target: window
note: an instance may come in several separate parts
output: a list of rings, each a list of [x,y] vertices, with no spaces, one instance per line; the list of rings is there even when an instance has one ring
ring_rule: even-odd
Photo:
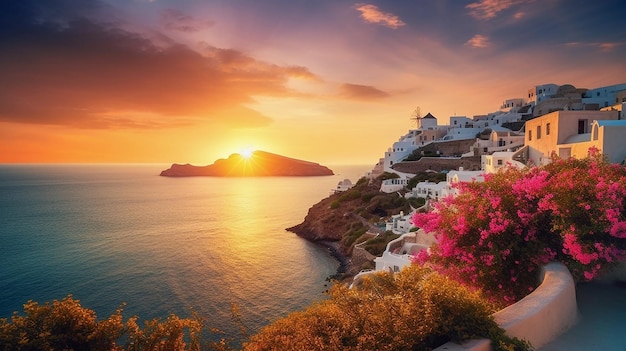
[[[578,121],[578,134],[583,134],[587,132],[587,120],[585,119],[581,119],[579,120]]]
[[[499,159],[497,161],[497,165],[500,166],[504,165],[503,164],[503,160]]]
[[[532,130],[529,130],[528,133],[528,140],[531,141],[532,139]]]
[[[541,138],[541,126],[537,126],[537,133],[536,138],[539,139]]]
[[[550,123],[547,123],[546,126],[546,135],[550,135]]]

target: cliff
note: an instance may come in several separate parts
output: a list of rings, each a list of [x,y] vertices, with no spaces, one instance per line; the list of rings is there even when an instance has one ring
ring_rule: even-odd
[[[389,174],[384,174],[372,181],[362,177],[354,187],[344,192],[333,194],[312,206],[302,223],[286,229],[308,240],[322,244],[331,248],[333,253],[339,254],[339,258],[343,265],[352,262],[345,267],[340,267],[339,273],[343,273],[347,276],[353,275],[363,268],[360,263],[346,259],[353,254],[354,245],[372,238],[368,233],[380,233],[384,231],[384,227],[379,226],[390,216],[402,212],[409,213],[411,209],[411,202],[395,193],[387,194],[379,191],[382,179]]]
[[[334,174],[332,170],[317,163],[310,162],[291,158],[263,151],[254,151],[249,157],[245,157],[239,154],[231,154],[228,159],[219,159],[211,165],[205,166],[196,166],[188,164],[174,164],[168,169],[161,172],[160,176],[178,177],[201,176],[230,177],[267,176],[325,176]]]

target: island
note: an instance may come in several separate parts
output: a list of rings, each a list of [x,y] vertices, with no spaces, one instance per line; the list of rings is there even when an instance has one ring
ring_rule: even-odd
[[[333,171],[329,168],[316,163],[287,157],[263,151],[257,150],[246,156],[236,153],[232,154],[226,159],[218,159],[213,164],[205,166],[196,166],[189,164],[174,164],[168,169],[161,172],[159,176],[176,177],[205,176],[222,177],[251,177],[274,176],[325,176],[334,175]]]

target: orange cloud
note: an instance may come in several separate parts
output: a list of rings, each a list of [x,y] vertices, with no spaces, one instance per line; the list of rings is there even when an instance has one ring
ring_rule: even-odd
[[[0,121],[73,126],[81,128],[161,128],[193,124],[212,120],[237,126],[244,125],[251,127],[269,125],[271,119],[244,107],[254,101],[254,96],[264,95],[280,97],[298,95],[287,86],[290,78],[317,79],[306,67],[276,65],[257,60],[238,51],[221,49],[205,45],[203,52],[197,52],[184,45],[169,43],[157,45],[142,35],[104,26],[84,20],[69,22],[64,30],[39,25],[17,34],[12,39],[0,42],[0,74],[3,82],[0,86]]]
[[[362,14],[359,16],[369,23],[376,23],[394,29],[398,28],[405,25],[403,21],[399,19],[399,17],[390,13],[385,13],[379,10],[377,6],[369,4],[357,4],[356,9]]]
[[[499,12],[506,10],[512,7],[520,4],[533,2],[535,0],[480,0],[480,1],[468,4],[465,8],[469,9],[471,15],[478,19],[485,20],[491,19],[496,17]]]
[[[368,100],[385,98],[391,95],[390,94],[371,86],[352,84],[347,83],[340,86],[340,94],[345,97],[353,99],[362,100]]]
[[[489,46],[490,45],[489,38],[485,36],[478,34],[476,35],[466,42],[466,44],[474,48],[485,48]]]

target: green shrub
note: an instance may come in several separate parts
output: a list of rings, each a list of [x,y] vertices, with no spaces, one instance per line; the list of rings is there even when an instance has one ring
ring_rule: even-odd
[[[387,231],[382,234],[374,238],[367,240],[363,246],[364,249],[370,253],[375,256],[380,256],[385,250],[388,243],[393,240],[394,240],[401,236],[390,231]]]
[[[341,241],[344,247],[348,247],[352,246],[357,239],[367,232],[367,228],[359,222],[354,222],[350,227],[349,231],[343,235]]]
[[[346,202],[358,199],[361,197],[361,193],[357,190],[353,189],[351,189],[344,192],[340,195],[339,200],[341,202]]]

